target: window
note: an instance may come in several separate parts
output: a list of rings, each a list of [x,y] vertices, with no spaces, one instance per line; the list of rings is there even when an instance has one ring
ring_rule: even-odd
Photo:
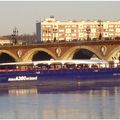
[[[114,25],[109,25],[109,28],[114,27]]]
[[[115,30],[113,29],[109,29],[110,32],[113,32]]]

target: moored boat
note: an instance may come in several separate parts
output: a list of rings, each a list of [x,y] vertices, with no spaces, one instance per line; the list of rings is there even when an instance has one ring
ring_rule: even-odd
[[[108,84],[115,83],[119,83],[120,81],[120,71],[119,62],[109,63],[103,60],[50,60],[48,61],[34,61],[26,62],[6,63],[1,63],[0,66],[0,87],[7,86],[21,86],[44,85],[54,86],[59,85],[59,86],[62,85],[62,86],[67,85],[76,85],[80,86],[85,85],[91,85],[96,84],[101,85],[106,83]]]

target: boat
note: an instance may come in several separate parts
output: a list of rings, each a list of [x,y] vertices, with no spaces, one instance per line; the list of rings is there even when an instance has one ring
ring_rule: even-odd
[[[69,85],[85,86],[98,85],[98,86],[106,84],[119,84],[120,82],[120,65],[119,61],[115,62],[108,62],[104,60],[45,60],[43,61],[32,61],[22,62],[4,63],[0,63],[0,88],[4,87],[13,86],[13,87],[32,86],[36,85],[39,86],[71,86]]]

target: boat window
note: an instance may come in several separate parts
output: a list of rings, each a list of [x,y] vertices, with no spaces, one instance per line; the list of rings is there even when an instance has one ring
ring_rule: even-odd
[[[37,64],[36,66],[36,70],[37,69],[47,70],[49,68],[48,64]]]
[[[2,65],[1,64],[0,69],[15,69],[17,67],[14,65]]]
[[[109,68],[114,68],[114,61],[110,61],[109,64]]]
[[[89,65],[87,64],[77,64],[77,68],[89,68]]]
[[[120,68],[120,64],[118,62],[117,67],[118,68]]]
[[[98,65],[96,64],[94,64],[90,67],[94,68],[98,68]]]
[[[76,65],[72,63],[65,63],[66,68],[70,69],[74,69]]]

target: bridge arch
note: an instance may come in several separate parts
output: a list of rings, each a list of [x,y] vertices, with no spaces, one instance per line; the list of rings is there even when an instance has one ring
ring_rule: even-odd
[[[52,59],[57,59],[57,57],[50,51],[46,49],[42,48],[35,48],[33,49],[32,49],[26,52],[24,56],[22,57],[22,61],[32,61],[34,55],[38,52],[43,52],[49,55],[49,57],[50,55]]]
[[[104,59],[102,57],[97,51],[90,47],[86,46],[75,46],[77,47],[73,47],[66,51],[61,58],[62,59],[73,59],[73,57],[76,52],[77,51],[83,49],[84,49],[91,52],[92,53],[96,55],[99,59]]]
[[[108,54],[108,55],[106,59],[107,61],[120,60],[120,46],[115,48]]]
[[[4,55],[6,55],[10,58],[11,58],[12,61],[7,61],[7,62],[17,62],[19,61],[19,58],[13,54],[14,53],[7,51],[9,50],[0,50],[0,55],[6,54]],[[6,62],[6,61],[7,60],[2,61],[5,62]],[[6,58],[2,58],[4,59]]]

